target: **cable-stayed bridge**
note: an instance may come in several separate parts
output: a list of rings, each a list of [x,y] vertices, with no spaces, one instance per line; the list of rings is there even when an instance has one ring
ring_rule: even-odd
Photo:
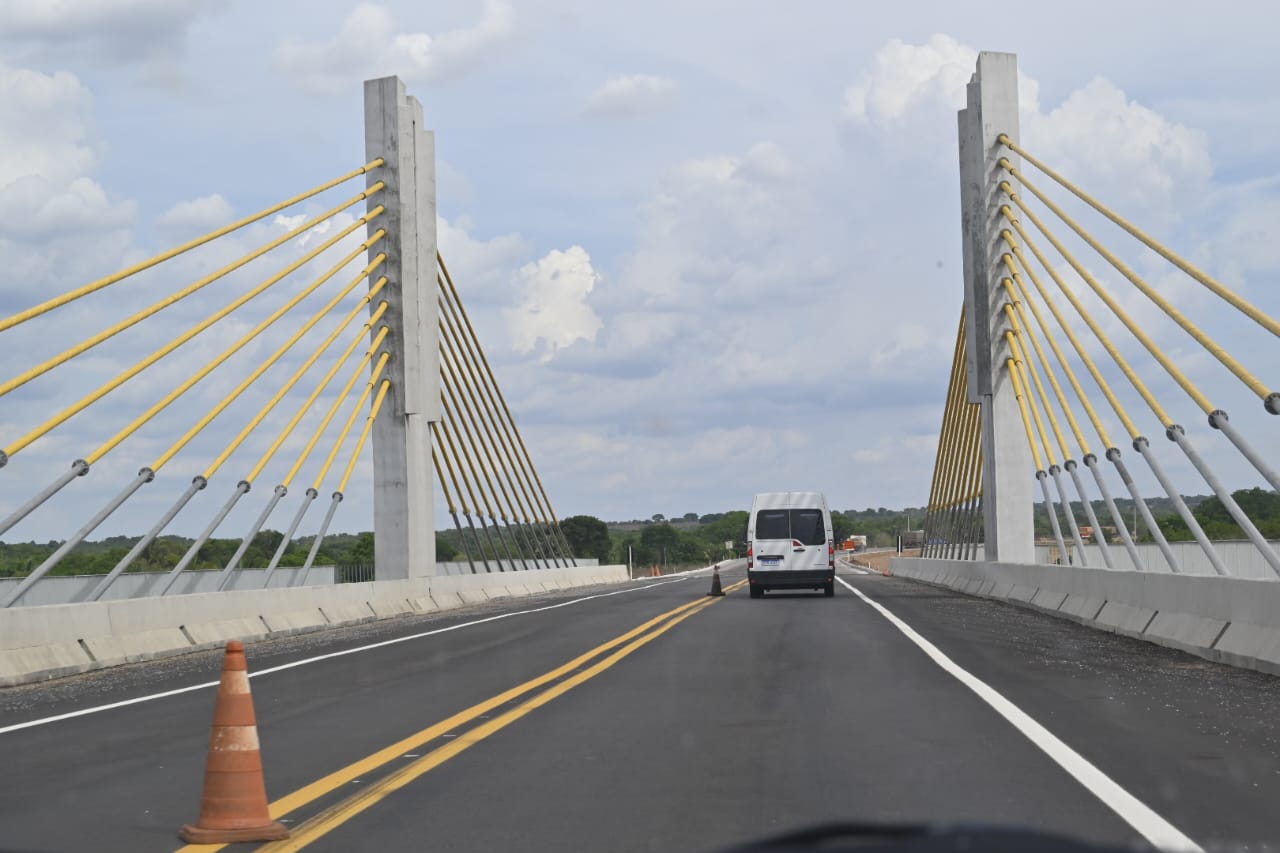
[[[0,679],[14,686],[0,693],[0,737],[6,761],[0,844],[18,849],[173,849],[176,830],[212,801],[199,776],[223,644],[247,641],[250,674],[257,717],[271,818],[292,831],[271,849],[447,846],[462,849],[714,849],[803,824],[838,819],[902,824],[1015,824],[1104,844],[1192,850],[1235,841],[1276,841],[1271,804],[1280,788],[1272,709],[1280,666],[1280,568],[1268,500],[1279,487],[1272,417],[1280,413],[1273,353],[1280,323],[1238,284],[1107,204],[1105,188],[1082,188],[1019,137],[1016,58],[981,53],[958,121],[964,282],[956,282],[954,347],[920,552],[840,562],[837,597],[748,593],[750,562],[729,560],[714,570],[726,596],[705,595],[713,567],[657,579],[575,558],[501,384],[435,237],[434,140],[419,104],[394,77],[366,83],[364,165],[130,268],[32,304],[0,322],[8,370],[0,395],[29,409],[4,419],[2,478],[21,471],[24,498],[0,509],[0,535],[14,536],[71,490],[92,494],[95,513],[74,520],[53,555],[0,587]],[[316,559],[360,477],[369,481],[375,531],[373,575],[345,579]],[[103,574],[67,580],[55,570],[94,531],[125,516],[146,534]],[[435,559],[435,503],[441,500],[464,557],[450,565]],[[141,332],[143,357],[104,373],[94,353]],[[51,331],[85,304],[102,317],[89,337],[71,342]],[[218,246],[195,279],[145,278]],[[40,446],[69,449],[57,471],[22,466]],[[201,531],[183,550],[165,555],[166,531],[181,521]],[[111,460],[141,446],[149,462],[117,478]],[[230,518],[242,519],[229,554],[212,548]],[[143,495],[165,491],[155,516],[132,514]],[[259,535],[276,523],[288,531],[265,552]],[[1157,519],[1154,501],[1167,501],[1176,515]]]

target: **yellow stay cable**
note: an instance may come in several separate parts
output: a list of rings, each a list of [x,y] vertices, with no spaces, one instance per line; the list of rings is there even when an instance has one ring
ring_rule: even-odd
[[[980,491],[981,469],[981,403],[968,403],[967,342],[962,342],[961,351],[965,364],[959,377],[957,430],[958,454],[962,461],[953,500],[954,505],[962,505],[971,500],[975,491]]]
[[[1037,336],[1030,333],[1030,326],[1026,317],[1026,309],[1029,307],[1043,335],[1078,393],[1083,393],[1063,354],[1058,346],[1037,306],[1030,299],[1011,255],[1006,252],[1001,259],[1010,274],[1002,280],[1012,299],[1016,294],[1018,312],[1032,342],[1038,357],[1049,379],[1059,403],[1084,456],[1090,455],[1089,444],[1057,379],[1051,363],[1041,347]]]
[[[371,411],[367,418],[364,426],[344,473],[338,488],[338,492],[345,492],[355,466],[366,443],[373,425],[378,415],[391,384],[390,379],[384,379],[375,398]]]
[[[230,273],[283,244],[304,234],[311,228],[381,189],[382,185],[376,183],[373,187],[314,218],[302,226],[276,238],[263,246],[125,319],[0,385],[0,397],[5,395],[135,325],[184,299]]]
[[[1030,277],[1036,289],[1117,415],[1130,436],[1135,439],[1140,433],[1090,356],[1033,268],[1028,263],[1012,233],[1006,229],[1001,234],[1018,262]],[[1061,364],[1071,380],[1076,393],[1106,449],[1114,447],[1105,427],[1070,365],[1052,337],[1049,337]],[[1022,287],[1022,281],[1012,261],[1005,261],[1016,282]],[[1048,336],[1048,328],[1037,312],[1037,316]],[[1037,253],[1038,259],[1043,263],[1045,258]],[[1028,304],[1035,306],[1034,301],[1027,299]],[[1053,268],[1046,267],[1053,277]],[[1029,294],[1023,289],[1024,296]]]
[[[344,386],[330,406],[321,422],[313,432],[305,447],[282,482],[287,487],[297,475],[330,423],[345,401],[368,363],[378,351],[390,331],[386,325],[380,327],[374,339],[350,375]],[[317,391],[309,402],[299,412],[305,412],[318,395]],[[384,357],[389,358],[384,352]]]
[[[1005,158],[1000,163],[1043,203],[1136,287],[1162,310],[1261,399],[1265,400],[1271,393],[1267,387],[1207,334],[1201,330],[1127,265],[1100,243],[1028,180]]]
[[[493,389],[501,403],[503,413],[510,422],[515,438],[518,442],[529,471],[537,488],[535,495],[540,494],[540,502],[545,503],[545,510],[551,519],[551,523],[558,530],[559,522],[548,494],[533,462],[531,455],[515,421],[495,374],[477,335],[442,256],[437,251],[437,260],[450,292],[470,335],[471,340],[476,343],[476,349],[483,363]]]
[[[958,372],[961,368],[962,345],[965,337],[965,312],[962,306],[956,341],[953,347],[953,358],[938,445],[935,454],[935,464],[931,486],[928,509],[933,512],[942,498],[941,491],[942,472],[947,455],[946,449],[949,436],[949,428],[956,412],[952,402],[958,391]]]
[[[532,521],[516,486],[517,481],[506,465],[498,465],[498,457],[490,450],[490,445],[499,448],[499,456],[505,448],[501,446],[494,430],[490,429],[489,420],[483,416],[487,412],[481,405],[464,370],[458,367],[460,358],[446,324],[442,321],[440,325],[441,349],[441,365],[447,367],[456,388],[462,386],[465,393],[459,392],[458,397],[477,428],[477,435],[482,430],[487,441],[482,445],[490,466],[495,472],[495,477],[510,508],[513,521],[523,520],[526,524]],[[503,474],[511,484],[511,490],[509,494],[503,481]]]
[[[333,342],[357,313],[366,307],[371,297],[371,293],[365,296],[332,331],[295,372],[258,411],[235,438],[210,465],[203,476],[209,480],[235,451],[261,423],[269,413],[297,383]],[[297,333],[251,374],[230,396],[232,400],[250,386],[286,351],[373,273],[386,259],[385,254],[380,254],[356,277],[312,317]],[[256,474],[245,479],[252,483],[256,477]],[[216,409],[210,414],[215,417],[220,410]],[[275,446],[283,439],[283,434]]]
[[[199,323],[83,398],[32,430],[5,449],[6,456],[11,456],[119,387],[211,326],[262,293],[382,212],[383,208],[379,206],[362,217],[354,224],[328,240],[281,271]]]
[[[475,476],[475,467],[469,457],[459,451],[458,446],[461,442],[455,444],[453,434],[456,429],[456,421],[453,412],[442,398],[441,403],[442,413],[445,417],[445,425],[441,431],[445,438],[451,456],[457,463],[475,508],[477,516],[482,516],[481,510],[482,506],[490,518],[496,521],[497,517],[488,501],[488,496],[479,483],[479,478]],[[454,425],[454,429],[449,429],[450,425]],[[474,479],[475,488],[471,487]],[[479,490],[479,498],[476,497]]]
[[[504,522],[508,522],[507,509],[503,505],[479,450],[479,443],[473,434],[458,402],[458,398],[446,377],[442,386],[452,406],[452,411],[456,417],[455,423],[460,425],[466,441],[465,447],[469,448],[469,456],[463,458],[470,463],[472,474],[478,485],[480,477],[474,477],[477,470],[488,485],[489,493],[493,495],[494,503],[499,509],[499,515],[494,515],[483,488],[481,493],[491,518],[499,518]],[[441,376],[445,378],[444,363],[442,359],[441,364]],[[505,487],[501,493],[506,496]]]
[[[1030,248],[1078,313],[1139,393],[1156,414],[1161,423],[1166,426],[1173,423],[1166,412],[1132,368],[1097,324],[1077,297],[1056,272],[1040,250],[1030,238],[1019,221],[1014,218],[1007,205],[1002,209],[1024,244]],[[1130,420],[1126,425],[1135,439],[1141,435]],[[1119,403],[1109,396],[1114,407]]]
[[[238,340],[97,449],[86,460],[92,464],[184,394],[251,341],[299,304],[357,257],[365,252],[375,239],[371,238],[332,267],[319,278],[293,297]],[[244,381],[192,427],[162,455],[151,466],[156,472],[237,398],[325,315],[323,311],[314,315]]]
[[[1115,315],[1207,415],[1216,409],[1191,381],[1185,375],[1155,344],[1119,304],[1048,229],[1034,212],[1029,210],[1007,182],[1002,182],[1001,187],[1020,210],[1035,224],[1037,228]],[[1161,424],[1167,427],[1173,423],[1151,394],[1126,364],[1121,364],[1122,369],[1139,390],[1152,409],[1161,415]],[[1107,343],[1107,348],[1114,358],[1120,359],[1118,352]],[[1102,335],[1100,329],[1094,328],[1095,334]],[[1094,327],[1083,312],[1082,316]]]
[[[275,213],[383,165],[383,158],[378,158],[355,170],[250,216],[242,219],[127,268],[20,312],[0,322],[0,331],[6,330],[122,280]],[[366,196],[386,186],[380,182],[366,190]]]
[[[378,361],[371,377],[352,410],[337,440],[332,447],[313,485],[314,490],[319,491],[321,485],[340,450],[347,438],[359,413],[379,379],[390,357],[389,353],[383,352]]]
[[[284,442],[293,432],[315,401],[369,332],[378,322],[389,308],[389,302],[383,301],[334,363],[278,435],[273,443],[262,455],[245,479],[253,483]],[[343,328],[353,319],[355,314],[364,309],[372,298],[386,285],[388,279],[383,275],[370,289],[368,293],[336,329],[330,340],[324,344],[325,349]],[[304,372],[313,363],[313,359],[299,371]],[[280,483],[287,488],[291,482],[290,478]]]
[[[466,390],[476,410],[485,415],[484,427],[499,455],[506,463],[500,468],[512,485],[512,492],[519,501],[525,522],[546,521],[526,484],[526,477],[520,464],[514,446],[497,411],[497,402],[481,379],[478,364],[463,341],[461,328],[451,304],[445,299],[445,286],[442,277],[437,273],[438,290],[439,324],[442,360],[447,350],[466,386]]]
[[[435,421],[429,422],[435,442],[434,449],[438,451],[439,456],[443,458],[458,497],[462,513],[469,517],[471,514],[451,461],[440,435],[439,424]],[[472,494],[473,504],[475,499],[469,483],[466,483],[467,491]],[[433,452],[433,459],[437,456]]]
[[[1080,199],[1165,259],[1275,335],[1280,336],[1280,323],[1245,300],[1090,196],[1009,139],[1007,135],[1001,134],[996,140],[1009,148]]]
[[[1011,350],[1014,354],[1012,359],[1015,368],[1019,373],[1026,400],[1026,404],[1032,414],[1037,434],[1044,451],[1045,465],[1038,465],[1038,470],[1045,470],[1055,464],[1054,458],[1049,440],[1035,399],[1031,392],[1031,384],[1026,363],[1026,357],[1017,339],[1012,330],[1005,330],[1005,336]]]
[[[457,510],[453,500],[439,460],[439,456],[433,444],[431,458],[436,474],[437,480],[441,487],[448,511],[452,514],[456,514]]]
[[[1006,362],[1006,367],[1014,386],[1015,396],[1019,405],[1025,432],[1029,445],[1034,457],[1037,470],[1044,470],[1044,466],[1033,434],[1033,430],[1017,368],[1012,358],[1008,358]]]
[[[939,499],[944,507],[949,506],[958,493],[960,472],[962,464],[961,451],[963,415],[963,384],[967,374],[965,337],[958,338],[954,356],[952,381],[949,386],[948,403],[951,409],[949,421],[944,414],[945,425],[944,465],[939,486]]]
[[[1013,329],[1015,338],[1019,343],[1024,365],[1029,369],[1037,393],[1037,397],[1061,450],[1064,461],[1071,458],[1072,454],[1052,407],[1040,375],[1036,360],[1031,358],[1031,353],[1024,342],[1030,339],[1029,331],[1020,321],[1015,303],[1006,302],[1005,309]],[[1036,353],[1043,356],[1037,342],[1031,341]],[[1050,465],[1055,464],[1052,455],[1048,453]],[[1007,278],[1003,281],[1011,286]]]

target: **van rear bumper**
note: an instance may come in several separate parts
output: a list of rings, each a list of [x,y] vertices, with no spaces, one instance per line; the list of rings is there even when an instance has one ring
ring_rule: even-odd
[[[770,589],[796,588],[803,589],[818,589],[834,579],[834,570],[830,568],[816,570],[790,570],[772,571],[748,570],[748,578],[750,585]]]

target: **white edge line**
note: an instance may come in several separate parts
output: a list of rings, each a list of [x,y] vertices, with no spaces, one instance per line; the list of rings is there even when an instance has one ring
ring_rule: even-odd
[[[1091,793],[1129,824],[1150,843],[1162,850],[1204,852],[1201,847],[1140,800],[1131,794],[1090,762],[993,688],[961,667],[892,612],[844,580],[836,577],[842,584],[878,612],[929,656],[936,664],[975,693]]]
[[[550,605],[523,610],[505,612],[492,616],[366,645],[324,654],[252,672],[248,676],[254,678],[330,659],[424,638],[515,616],[538,613],[588,601],[641,590],[683,581],[684,577],[641,586],[636,586],[604,593],[600,593]],[[162,692],[106,704],[0,727],[0,735],[74,718],[93,714],[218,686],[219,681],[210,681]]]

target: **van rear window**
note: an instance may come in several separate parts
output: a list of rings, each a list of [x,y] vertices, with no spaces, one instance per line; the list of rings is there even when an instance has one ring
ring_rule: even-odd
[[[757,513],[755,531],[755,538],[765,540],[777,540],[790,539],[788,511],[784,508],[774,510],[761,510]]]
[[[759,540],[774,540],[795,539],[806,545],[821,545],[826,543],[826,534],[822,511],[818,509],[770,509],[758,511],[756,518],[755,538]]]
[[[822,511],[818,509],[792,509],[790,513],[791,537],[807,545],[819,545],[826,544],[826,537]]]

